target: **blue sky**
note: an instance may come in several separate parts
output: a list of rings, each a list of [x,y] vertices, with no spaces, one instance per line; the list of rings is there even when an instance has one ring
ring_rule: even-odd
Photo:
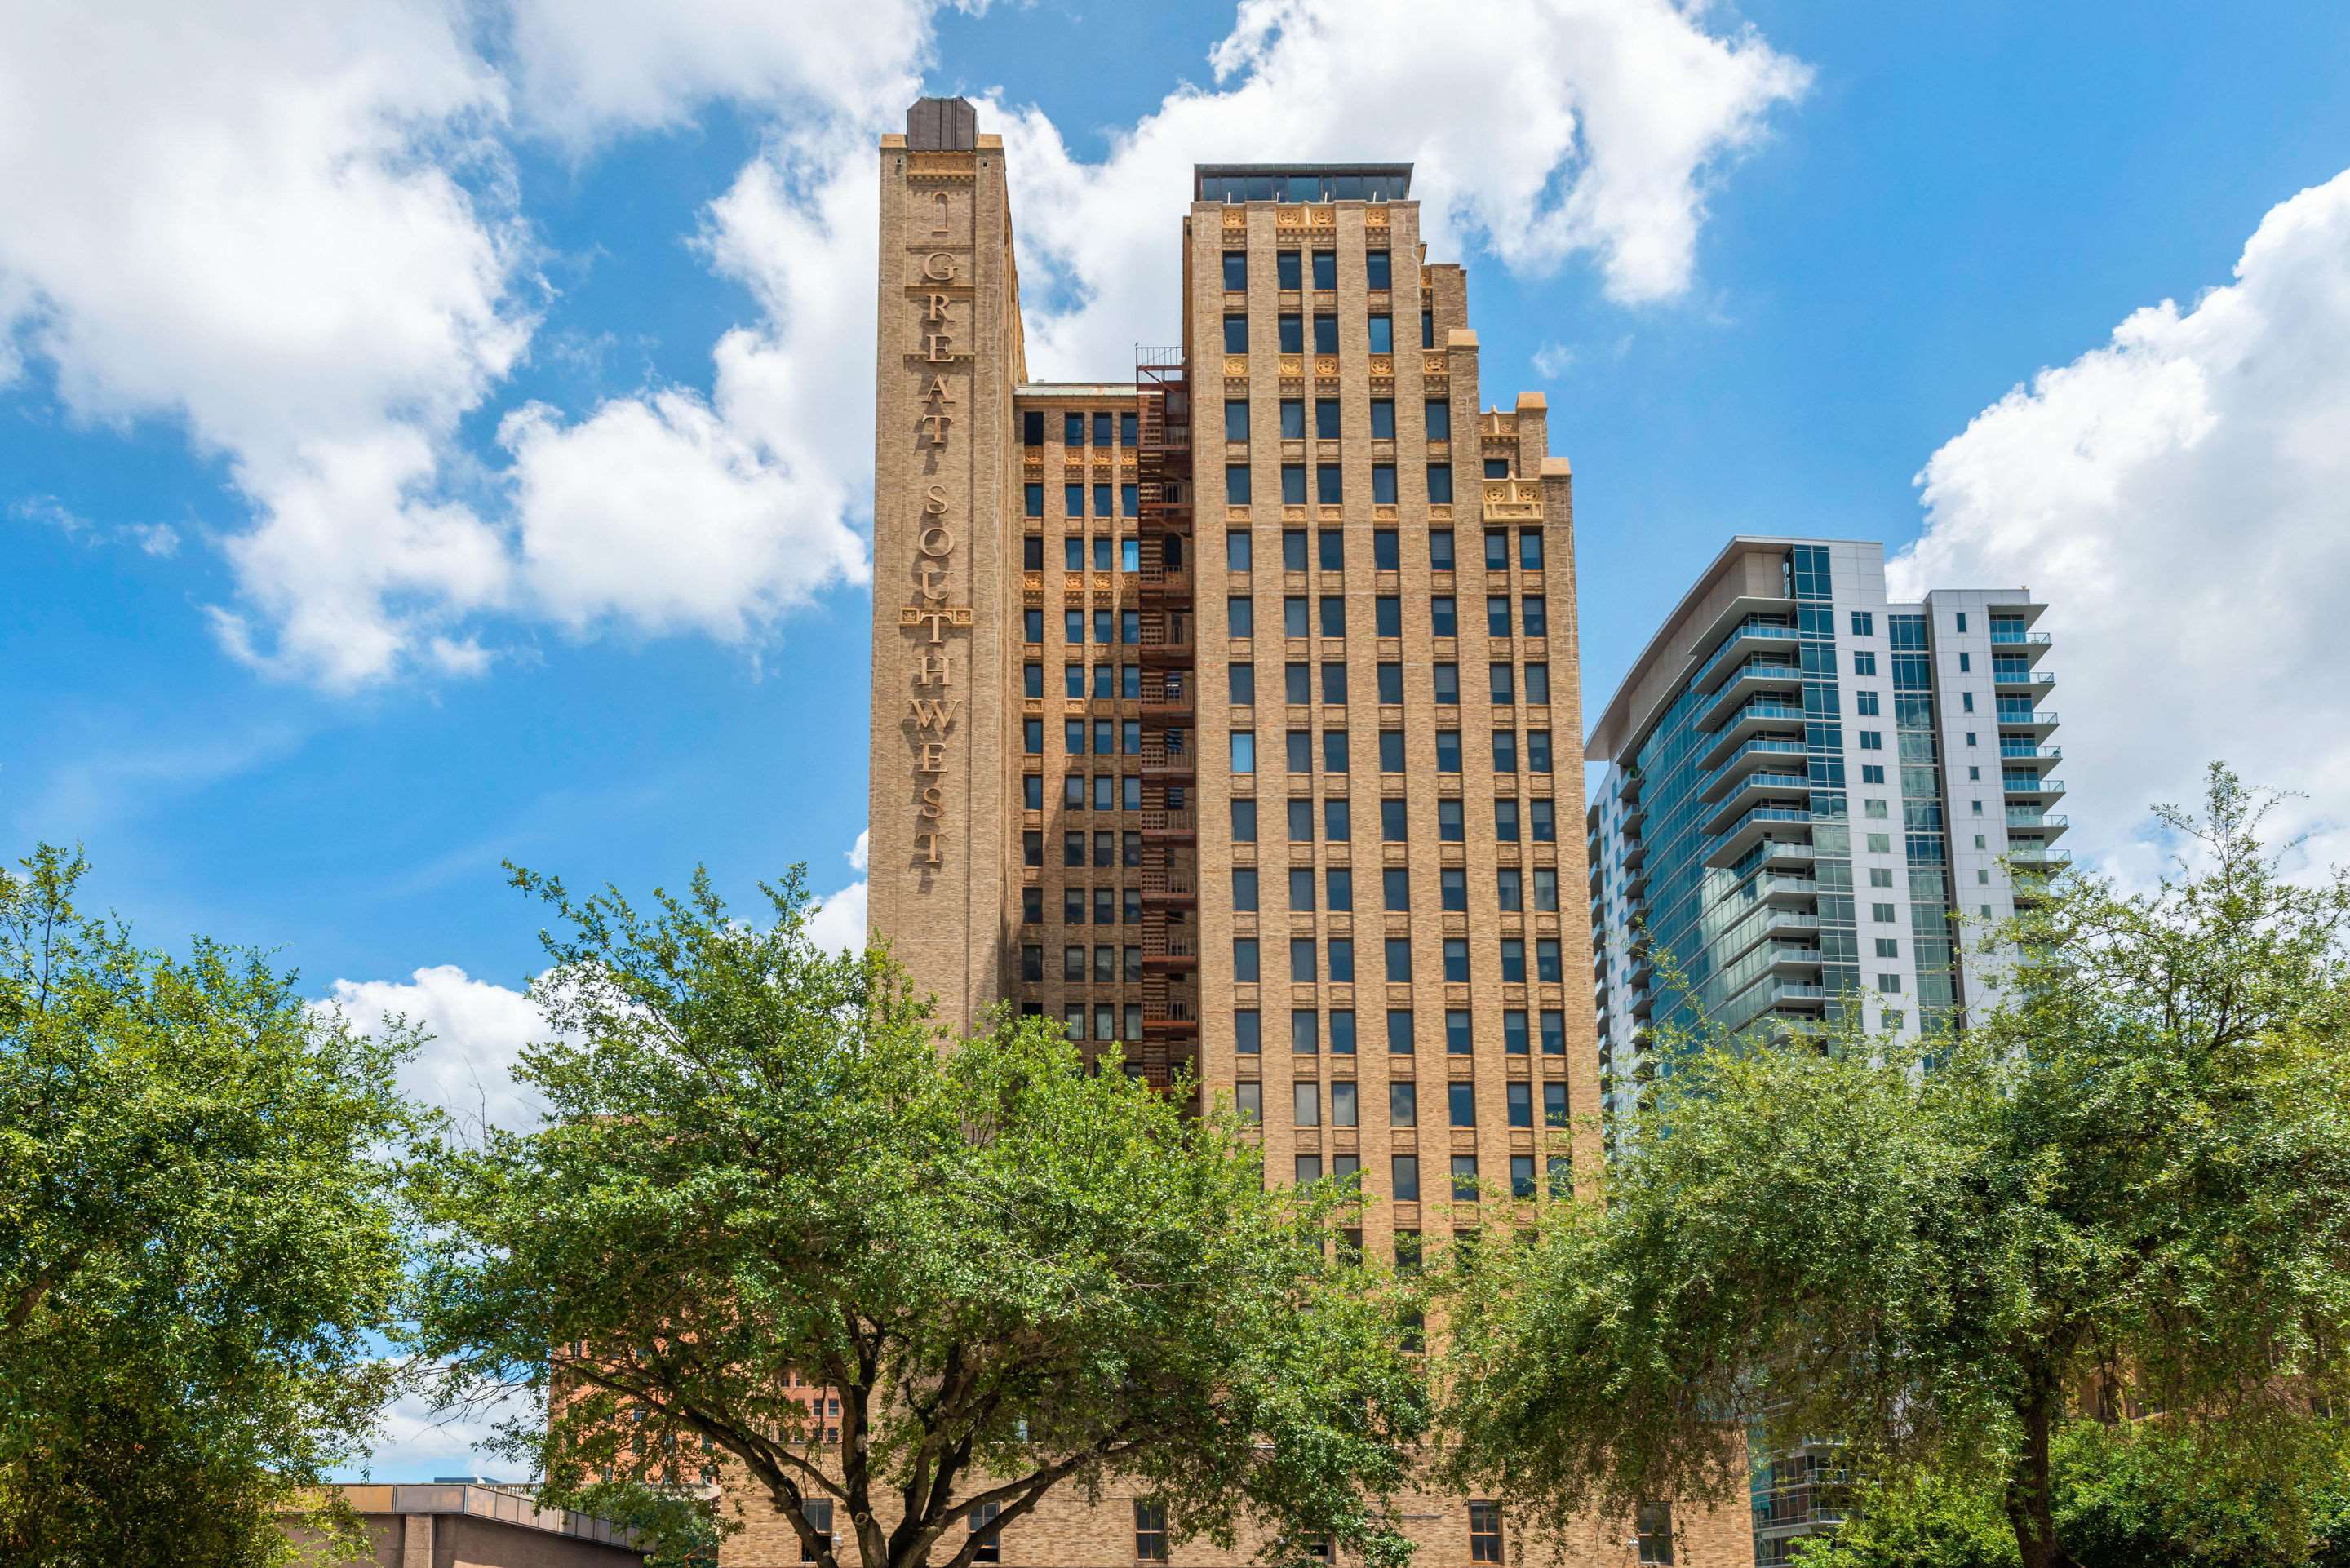
[[[2268,4],[2221,23],[2208,5],[1505,3],[1453,6],[1436,33],[1418,7],[1304,0],[1194,6],[682,4],[662,8],[367,0],[327,19],[257,2],[212,16],[41,6],[0,50],[0,98],[33,103],[0,145],[0,837],[82,841],[100,895],[165,942],[196,930],[277,949],[320,994],[424,1013],[452,1036],[436,1083],[495,1069],[528,1021],[513,992],[534,969],[536,915],[501,884],[500,859],[639,888],[707,862],[733,894],[803,860],[847,933],[862,921],[850,851],[863,827],[871,250],[867,149],[919,84],[987,99],[983,125],[1013,135],[1015,214],[1046,373],[1119,375],[1128,344],[1172,340],[1180,165],[1192,157],[1419,159],[1444,254],[1467,261],[1488,400],[1538,388],[1575,473],[1587,704],[1595,710],[1692,573],[1735,530],[1879,538],[1942,586],[2031,585],[2054,603],[2077,846],[2126,870],[2147,800],[2185,795],[2207,755],[2308,793],[2295,816],[2331,852],[2350,813],[2350,741],[2329,620],[2350,582],[2350,16],[2333,4]]]

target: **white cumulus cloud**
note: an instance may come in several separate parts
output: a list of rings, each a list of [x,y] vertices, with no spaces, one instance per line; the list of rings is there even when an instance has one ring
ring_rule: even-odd
[[[1636,304],[1673,298],[1690,288],[1708,192],[1730,163],[1765,135],[1770,110],[1804,92],[1810,71],[1748,30],[1709,31],[1703,6],[1668,0],[1482,0],[1437,6],[1409,0],[1242,0],[1232,28],[1211,51],[1214,88],[1181,87],[1137,124],[1116,130],[1105,162],[1077,163],[1047,117],[1031,108],[1009,113],[1004,124],[1024,266],[1075,295],[1077,304],[1031,323],[1030,351],[1050,375],[1096,375],[1120,366],[1138,335],[1175,341],[1180,286],[1177,212],[1189,198],[1194,161],[1410,161],[1432,255],[1461,260],[1472,244],[1522,272],[1543,273],[1576,255],[1591,258],[1612,298]]]
[[[551,1038],[552,1032],[541,1012],[525,992],[473,978],[459,966],[443,964],[417,969],[406,981],[336,980],[326,1002],[341,1011],[356,1028],[374,1033],[390,1018],[402,1017],[434,1036],[400,1072],[400,1087],[412,1100],[447,1112],[465,1127],[482,1122],[522,1131],[536,1125],[542,1107],[512,1075],[522,1048],[533,1042]]]
[[[2312,831],[2316,858],[2350,861],[2350,692],[2337,632],[2350,579],[2350,171],[2272,207],[2244,247],[2231,281],[2184,306],[2168,299],[2127,315],[2106,343],[2014,389],[1932,455],[1920,475],[1926,532],[1893,566],[1906,587],[2026,586],[2051,606],[2052,654],[2074,846],[2143,874],[2147,855],[2132,838],[2151,802],[2196,803],[2203,763],[2225,758],[2254,783],[2306,792],[2282,826]]]
[[[861,952],[866,945],[868,904],[868,856],[869,833],[860,833],[855,846],[845,857],[858,877],[842,889],[820,898],[807,925],[809,937],[819,949],[827,952],[845,950]]]

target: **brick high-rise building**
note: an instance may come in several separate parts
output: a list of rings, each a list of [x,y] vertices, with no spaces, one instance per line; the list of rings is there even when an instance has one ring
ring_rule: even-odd
[[[1180,1071],[1258,1115],[1269,1181],[1355,1173],[1371,1197],[1363,1243],[1379,1257],[1438,1250],[1497,1207],[1566,1201],[1596,1187],[1598,1075],[1592,1010],[1570,480],[1537,394],[1484,412],[1462,268],[1425,260],[1409,165],[1203,166],[1169,237],[1182,244],[1181,340],[1097,383],[1033,382],[1024,358],[1005,156],[962,100],[925,99],[881,146],[870,852],[870,921],[953,1026],[1000,1002],[1064,1021],[1075,1039],[1160,1084]],[[1097,1566],[1150,1560],[1128,1497],[1060,1500],[1004,1535],[1003,1562]],[[1751,1555],[1744,1511],[1595,1523],[1564,1562],[1744,1564]],[[1422,1498],[1411,1517],[1429,1568],[1501,1560],[1497,1517],[1472,1500]],[[740,1561],[797,1561],[786,1534],[748,1532],[731,1554]]]

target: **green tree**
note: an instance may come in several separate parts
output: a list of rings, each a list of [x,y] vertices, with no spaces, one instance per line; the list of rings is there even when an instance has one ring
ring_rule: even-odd
[[[408,1033],[371,1041],[311,1007],[265,958],[198,939],[181,958],[139,947],[120,921],[84,916],[74,903],[86,867],[81,857],[44,846],[0,880],[0,1560],[62,1568],[136,1561],[244,1568],[286,1552],[279,1518],[327,1469],[359,1454],[396,1377],[374,1337],[398,1321],[405,1245],[393,1171],[379,1156],[414,1128],[393,1082]]]
[[[696,1482],[704,1463],[723,1462],[789,1522],[821,1567],[968,1568],[986,1536],[975,1521],[1012,1526],[1056,1487],[1095,1492],[1114,1477],[1161,1500],[1177,1536],[1267,1533],[1284,1556],[1331,1537],[1386,1565],[1407,1550],[1382,1508],[1428,1418],[1425,1388],[1396,1328],[1405,1303],[1328,1241],[1341,1194],[1262,1189],[1258,1154],[1222,1110],[1201,1117],[1110,1064],[1095,1075],[1055,1024],[1031,1018],[946,1042],[885,954],[826,955],[808,940],[800,875],[767,890],[774,919],[763,927],[732,919],[703,877],[641,914],[615,891],[576,900],[557,883],[517,871],[515,882],[551,903],[564,925],[534,993],[559,1036],[525,1052],[519,1072],[552,1113],[546,1126],[448,1152],[419,1184],[440,1240],[425,1274],[425,1346],[446,1363],[450,1400],[484,1385],[530,1389],[547,1417],[510,1422],[507,1440],[567,1497],[629,1483]],[[825,1443],[798,1402],[809,1384],[838,1397],[837,1443]],[[840,1546],[805,1517],[809,1503],[830,1506]]]
[[[2269,801],[2215,768],[2204,816],[2160,813],[2189,854],[2155,891],[2131,896],[2088,877],[2059,884],[2018,928],[2010,1004],[1929,1054],[1848,1030],[1814,1052],[1700,1041],[1639,1118],[1633,1155],[1611,1172],[1606,1212],[1585,1212],[1473,1281],[1461,1303],[1451,1382],[1461,1467],[1546,1506],[1734,1489],[1744,1423],[1776,1447],[1834,1433],[1858,1473],[1889,1483],[1921,1466],[1991,1479],[2023,1568],[2064,1562],[2051,1492],[2051,1444],[2092,1390],[2125,1390],[2208,1455],[2253,1468],[2318,1398],[2340,1397],[2350,1307],[2350,996],[2343,949],[2350,885],[2341,873],[2297,884],[2259,840]]]
[[[2262,1568],[2296,1563],[2324,1568],[2350,1565],[2350,1445],[2338,1423],[2317,1418],[2263,1434],[2268,1449],[2251,1468],[2230,1464],[2196,1436],[2158,1419],[2118,1423],[2078,1420],[2061,1428],[2052,1444],[2053,1515],[2062,1549],[2084,1568]],[[1850,1523],[1834,1535],[1815,1537],[1798,1545],[1804,1568],[2017,1568],[2018,1548],[1996,1481],[1983,1477],[1952,1477],[1928,1469],[1889,1485],[1861,1489]]]

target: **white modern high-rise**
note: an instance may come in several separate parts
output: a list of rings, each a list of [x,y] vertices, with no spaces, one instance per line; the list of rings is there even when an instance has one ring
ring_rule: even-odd
[[[2039,708],[2055,680],[2043,666],[2050,638],[2033,628],[2044,608],[2024,589],[1934,589],[1918,603],[1889,600],[1880,544],[1739,536],[1709,566],[1630,670],[1592,732],[1586,755],[1608,768],[1587,815],[1600,1058],[1611,1112],[1655,1067],[1648,1043],[1662,1025],[1710,1020],[1735,1031],[1801,1032],[1859,991],[1869,1027],[1929,1032],[1985,1005],[1998,992],[1999,955],[1986,938],[2064,857],[2053,846],[2066,823],[2046,810],[2064,787],[2054,775],[2055,715]],[[1668,953],[1688,984],[1685,995],[1661,983],[1657,961]]]

